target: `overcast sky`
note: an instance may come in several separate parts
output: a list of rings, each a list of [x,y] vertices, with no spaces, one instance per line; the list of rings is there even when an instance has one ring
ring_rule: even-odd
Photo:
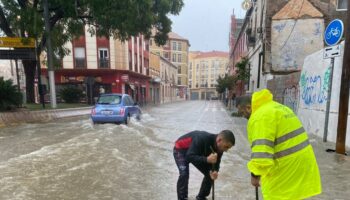
[[[229,35],[230,17],[234,10],[236,17],[244,18],[245,12],[241,7],[243,0],[184,0],[185,5],[178,16],[170,16],[173,22],[172,31],[188,39],[191,45],[190,51],[213,51],[211,50],[225,51],[229,51],[228,41]]]

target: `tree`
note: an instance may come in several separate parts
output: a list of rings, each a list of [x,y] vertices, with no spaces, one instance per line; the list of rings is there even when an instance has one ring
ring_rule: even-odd
[[[123,41],[133,36],[140,34],[150,37],[152,28],[156,29],[155,41],[158,45],[164,45],[168,38],[167,34],[171,31],[171,21],[167,15],[169,14],[178,15],[184,5],[183,0],[88,0],[50,0],[50,23],[51,29],[53,50],[58,58],[62,58],[69,53],[68,49],[64,48],[64,44],[83,34],[85,25],[90,25],[88,30],[92,35],[112,37]],[[41,0],[8,0],[0,2],[0,29],[7,37],[21,37],[26,36],[38,39],[38,44],[37,53],[41,54],[45,49],[46,38],[44,26],[43,8]],[[23,61],[26,76],[27,92],[29,102],[34,102],[34,89],[35,61]]]
[[[226,88],[229,90],[232,90],[234,88],[236,81],[236,77],[227,75],[226,73],[224,77],[219,76],[218,80],[217,78],[217,83],[218,83],[216,88],[217,92],[221,94],[225,92]]]
[[[17,86],[13,85],[13,84],[12,80],[4,80],[4,78],[2,77],[0,77],[0,111],[9,110],[19,106],[22,104],[22,94],[19,92],[18,91]]]
[[[249,62],[248,58],[244,57],[243,57],[240,62],[239,61],[236,65],[236,79],[245,82],[248,80],[249,80],[250,74],[250,72],[248,68],[247,69],[247,65]]]
[[[250,76],[250,68],[249,70],[248,65],[249,61],[247,57],[244,57],[235,65],[236,69],[236,80],[237,80],[236,84],[238,84],[238,82],[241,82],[243,85],[249,80]],[[241,89],[243,90],[243,86]]]

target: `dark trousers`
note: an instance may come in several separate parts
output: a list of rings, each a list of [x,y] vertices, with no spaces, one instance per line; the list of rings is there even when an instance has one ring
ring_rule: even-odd
[[[175,161],[177,165],[179,172],[179,176],[177,184],[177,192],[178,200],[187,200],[188,198],[188,192],[189,170],[189,162],[187,162],[185,155],[186,155],[186,151],[182,150],[178,150],[174,148],[173,152]],[[197,197],[198,200],[204,200],[206,196],[210,195],[210,190],[212,185],[212,181],[209,175],[209,170],[208,166],[200,165],[194,165],[195,167],[205,175],[202,181],[201,187]]]

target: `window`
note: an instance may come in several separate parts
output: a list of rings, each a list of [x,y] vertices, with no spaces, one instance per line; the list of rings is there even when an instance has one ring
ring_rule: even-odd
[[[182,43],[180,41],[178,44],[178,51],[182,51]]]
[[[168,59],[169,59],[169,53],[168,52],[164,52],[164,57]]]
[[[172,50],[177,50],[177,43],[175,42],[171,43],[174,44],[172,46]]]
[[[178,85],[181,85],[181,77],[178,77]]]
[[[85,60],[85,48],[83,47],[77,47],[75,48],[74,49],[74,54],[75,68],[84,68],[86,67]]]
[[[172,62],[176,62],[176,54],[172,54]]]
[[[261,69],[263,68],[264,61],[263,58],[264,54],[263,53],[259,53],[259,60],[258,69],[257,84],[257,88],[260,88]]]
[[[337,10],[347,10],[347,1],[349,0],[337,0]]]
[[[108,49],[104,48],[100,48],[99,51],[99,68],[109,68],[109,62]]]
[[[181,66],[178,66],[178,74],[181,74]]]
[[[181,63],[182,61],[182,55],[180,54],[178,54],[178,62]]]

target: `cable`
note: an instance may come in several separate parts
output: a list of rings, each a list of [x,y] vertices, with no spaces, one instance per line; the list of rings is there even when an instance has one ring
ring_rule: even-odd
[[[302,4],[301,5],[300,9],[298,13],[297,19],[296,19],[291,31],[289,35],[284,43],[284,45],[279,49],[282,50],[284,48],[290,38],[290,37],[293,32],[297,22],[302,9],[304,4],[305,0],[303,0]]]

